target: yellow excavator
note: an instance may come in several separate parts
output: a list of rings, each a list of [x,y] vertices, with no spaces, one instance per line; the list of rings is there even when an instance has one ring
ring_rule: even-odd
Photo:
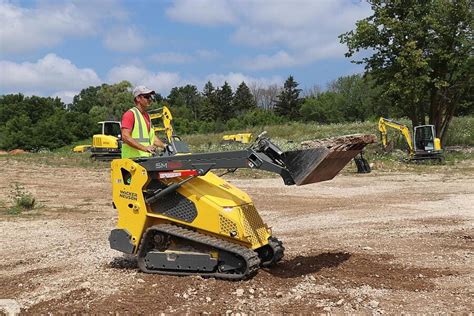
[[[152,122],[155,133],[159,135],[164,133],[164,141],[167,145],[167,149],[171,152],[189,153],[189,149],[187,144],[182,141],[180,137],[175,134],[173,127],[173,118],[171,112],[167,106],[163,106],[163,107],[155,110],[149,111],[150,118]]]
[[[275,237],[270,227],[263,221],[249,195],[214,173],[216,169],[231,171],[241,168],[266,170],[280,175],[285,185],[304,185],[331,179],[365,147],[365,143],[349,143],[339,146],[313,148],[283,152],[263,133],[245,150],[208,153],[190,153],[183,141],[173,135],[171,116],[163,112],[168,123],[164,124],[168,145],[163,152],[152,157],[113,160],[111,164],[112,199],[118,215],[116,228],[112,230],[109,237],[110,247],[123,253],[136,256],[139,269],[144,272],[171,275],[196,275],[236,280],[248,278],[256,274],[259,268],[272,266],[282,259],[284,252],[283,243]]]
[[[101,133],[93,135],[93,140],[92,145],[90,148],[91,155],[90,158],[94,160],[99,160],[106,161],[111,160],[116,158],[120,158],[121,154],[121,123],[117,121],[102,121],[97,123],[101,126]]]
[[[409,128],[403,124],[390,119],[381,117],[378,123],[378,128],[381,134],[382,142],[384,149],[388,147],[387,127],[399,130],[406,140],[408,147],[408,161],[434,160],[441,161],[443,160],[441,144],[440,139],[436,137],[434,125],[425,125],[415,126],[414,128],[413,139],[412,137]]]

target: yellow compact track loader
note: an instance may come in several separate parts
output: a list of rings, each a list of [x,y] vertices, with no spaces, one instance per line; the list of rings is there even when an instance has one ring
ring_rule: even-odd
[[[118,213],[117,225],[108,238],[111,248],[137,257],[138,266],[143,272],[173,275],[196,275],[237,280],[253,276],[259,268],[275,265],[284,256],[284,247],[261,218],[249,196],[244,192],[215,174],[210,170],[225,169],[231,171],[241,168],[259,169],[274,172],[281,176],[285,185],[303,185],[331,179],[364,148],[365,144],[347,144],[331,147],[322,147],[283,152],[262,133],[250,147],[245,150],[210,153],[197,153],[181,152],[180,148],[187,148],[180,139],[169,137],[170,146],[159,156],[134,159],[117,159],[112,161],[111,177],[113,192],[113,204]]]
[[[230,143],[237,142],[245,144],[250,143],[250,142],[252,138],[252,133],[238,133],[240,134],[235,134],[223,135],[222,140],[223,143]]]

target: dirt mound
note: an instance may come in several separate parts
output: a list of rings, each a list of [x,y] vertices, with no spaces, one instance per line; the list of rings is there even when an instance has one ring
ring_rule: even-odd
[[[20,149],[15,149],[8,152],[11,155],[16,155],[28,153],[27,151]]]
[[[371,134],[354,134],[348,135],[341,136],[322,139],[310,140],[302,142],[301,144],[303,148],[325,147],[330,148],[338,145],[367,144],[376,143],[377,139],[375,135]]]

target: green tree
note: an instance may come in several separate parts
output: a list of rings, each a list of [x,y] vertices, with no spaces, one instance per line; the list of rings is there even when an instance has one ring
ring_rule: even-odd
[[[344,97],[341,93],[329,91],[321,93],[315,97],[309,97],[304,100],[301,107],[300,112],[302,117],[307,121],[315,121],[321,123],[327,124],[332,123],[336,123],[344,121],[343,116],[341,109],[344,102]]]
[[[356,29],[340,36],[341,42],[348,46],[347,57],[353,57],[356,52],[367,49],[374,53],[355,62],[365,64],[366,73],[371,75],[384,92],[383,96],[399,109],[402,114],[410,118],[414,126],[425,123],[425,116],[429,117],[429,123],[435,125],[438,137],[444,140],[449,124],[458,106],[472,94],[473,54],[473,13],[471,0],[452,1],[448,0],[406,1],[392,0],[369,0],[374,14],[357,22]]]
[[[351,122],[356,121],[365,121],[373,112],[374,104],[373,100],[377,93],[372,87],[371,83],[367,78],[363,78],[361,74],[355,74],[353,75],[341,77],[331,82],[328,87],[328,91],[340,94],[341,98],[338,98],[339,103],[335,105],[340,112],[342,120]]]
[[[8,150],[18,148],[29,150],[37,150],[43,148],[47,148],[52,149],[69,143],[74,139],[74,135],[70,132],[70,125],[65,116],[66,112],[64,103],[58,98],[47,98],[34,96],[30,97],[25,97],[20,94],[15,95],[0,96],[0,117],[2,117],[2,121],[0,121],[0,148]]]
[[[203,89],[202,95],[203,95],[202,105],[200,115],[200,119],[204,121],[210,122],[215,120],[217,116],[216,105],[216,91],[213,85],[209,80],[205,85]]]
[[[67,114],[65,111],[61,111],[57,110],[53,115],[38,122],[34,127],[34,143],[31,149],[40,149],[45,148],[52,149],[61,147],[69,144],[76,139],[72,132],[70,122],[67,121]]]
[[[246,82],[242,82],[238,87],[236,90],[233,101],[233,106],[237,114],[242,114],[248,111],[256,108],[256,101],[249,88],[245,83]]]
[[[232,89],[226,81],[223,86],[216,90],[216,102],[215,100],[217,118],[224,122],[235,116],[235,110],[233,106],[233,94]]]
[[[34,135],[32,125],[33,125],[30,119],[27,115],[23,114],[19,114],[9,119],[2,127],[2,133],[0,139],[0,148],[8,150],[19,148],[21,149],[30,150],[34,148]]]
[[[196,120],[199,118],[201,107],[202,102],[201,97],[195,85],[187,85],[183,87],[176,87],[171,90],[169,95],[167,99],[169,103],[172,107],[176,108],[180,107],[183,108],[180,112],[190,119]]]
[[[97,106],[103,107],[103,111],[100,111],[105,115],[98,120],[120,120],[124,112],[125,112],[133,106],[133,95],[131,91],[132,87],[131,83],[127,81],[122,81],[113,85],[103,84],[97,93]]]
[[[92,118],[92,116],[87,113],[73,112],[67,112],[66,118],[65,118],[69,125],[70,130],[75,139],[79,140],[83,140],[93,136],[94,132],[98,130],[97,125],[98,127],[97,121]]]
[[[70,110],[74,112],[89,113],[93,106],[96,106],[98,102],[98,98],[97,96],[99,89],[100,91],[101,86],[91,86],[81,90],[78,95],[74,96],[72,104]]]
[[[274,109],[276,114],[283,116],[285,116],[291,120],[295,120],[299,118],[299,112],[302,101],[299,96],[301,89],[297,88],[299,84],[294,80],[293,76],[290,75],[286,81],[285,81],[283,89],[280,93]]]

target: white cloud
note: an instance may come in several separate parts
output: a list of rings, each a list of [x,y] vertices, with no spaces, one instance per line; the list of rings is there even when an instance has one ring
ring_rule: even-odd
[[[3,93],[23,93],[28,94],[28,91],[41,91],[39,95],[50,95],[57,91],[77,91],[91,85],[97,85],[102,82],[94,70],[87,68],[79,68],[72,63],[68,59],[64,59],[53,54],[49,54],[33,63],[29,62],[19,63],[4,60],[0,61],[0,86]]]
[[[169,92],[172,88],[183,84],[179,74],[170,72],[162,72],[154,73],[142,67],[133,65],[125,65],[112,68],[109,72],[107,78],[110,83],[114,83],[126,80],[130,82],[134,85],[145,85],[149,87],[162,95],[167,96]]]
[[[214,50],[198,50],[193,54],[185,54],[177,52],[163,52],[154,54],[149,57],[149,60],[157,64],[183,64],[190,63],[203,60],[214,60],[219,57],[219,53]]]
[[[69,104],[72,103],[74,96],[78,95],[79,93],[79,91],[57,91],[51,94],[52,97],[59,97],[65,104]]]
[[[280,85],[283,83],[283,79],[279,76],[267,77],[255,77],[249,76],[239,73],[231,72],[227,74],[212,74],[208,75],[204,81],[202,81],[200,85],[202,88],[207,81],[211,81],[214,86],[222,86],[226,82],[232,87],[234,91],[243,81],[248,85],[255,83],[259,86],[269,86],[275,84]]]
[[[0,34],[1,54],[14,54],[26,52],[40,48],[51,47],[61,42],[68,37],[89,36],[95,36],[100,33],[101,26],[106,20],[122,21],[126,18],[126,14],[116,2],[115,0],[101,1],[71,1],[67,2],[57,1],[42,1],[38,2],[38,6],[34,8],[25,8],[0,0]]]
[[[107,32],[104,37],[104,45],[109,49],[114,51],[123,52],[137,52],[141,50],[145,45],[146,40],[135,27],[121,27],[119,28],[115,28]]]
[[[236,21],[236,17],[230,7],[225,1],[205,0],[178,0],[173,3],[173,6],[167,9],[166,12],[167,16],[177,21],[199,24],[200,25],[216,25],[220,24],[233,23]]]
[[[196,54],[199,59],[208,60],[212,60],[217,58],[221,55],[215,50],[208,50],[202,49],[196,51]]]
[[[179,53],[173,52],[161,52],[163,53],[158,53],[154,54],[149,57],[150,61],[151,61],[158,64],[183,64],[192,62],[195,58],[192,56],[188,54]]]
[[[300,63],[296,60],[285,51],[280,51],[275,54],[270,56],[268,55],[259,55],[253,58],[243,59],[242,64],[246,69],[257,70],[273,69],[280,67],[287,67],[294,66]]]
[[[226,74],[218,74],[214,73],[200,78],[182,78],[179,73],[167,72],[159,72],[155,73],[143,67],[134,65],[123,65],[110,70],[107,76],[109,83],[115,83],[124,80],[130,81],[133,85],[145,85],[159,93],[166,98],[172,88],[191,84],[197,86],[198,90],[202,90],[207,81],[211,81],[215,87],[222,86],[226,81],[234,90],[240,85],[243,80],[248,84],[256,83],[260,86],[268,86],[274,84],[282,85],[283,80],[280,76],[266,77],[253,77],[238,73],[231,72]]]
[[[339,43],[338,35],[354,28],[354,22],[371,14],[370,6],[364,2],[357,3],[344,0],[298,0],[294,1],[280,0],[269,1],[251,0],[234,1],[230,0],[210,1],[181,0],[174,3],[167,11],[169,17],[177,21],[202,25],[231,24],[234,28],[231,38],[235,43],[272,51],[276,47],[280,47],[281,52],[262,54],[256,57],[249,57],[242,60],[242,66],[248,69],[273,69],[307,64],[325,58],[342,58],[346,48]],[[229,13],[232,17],[226,18]]]

